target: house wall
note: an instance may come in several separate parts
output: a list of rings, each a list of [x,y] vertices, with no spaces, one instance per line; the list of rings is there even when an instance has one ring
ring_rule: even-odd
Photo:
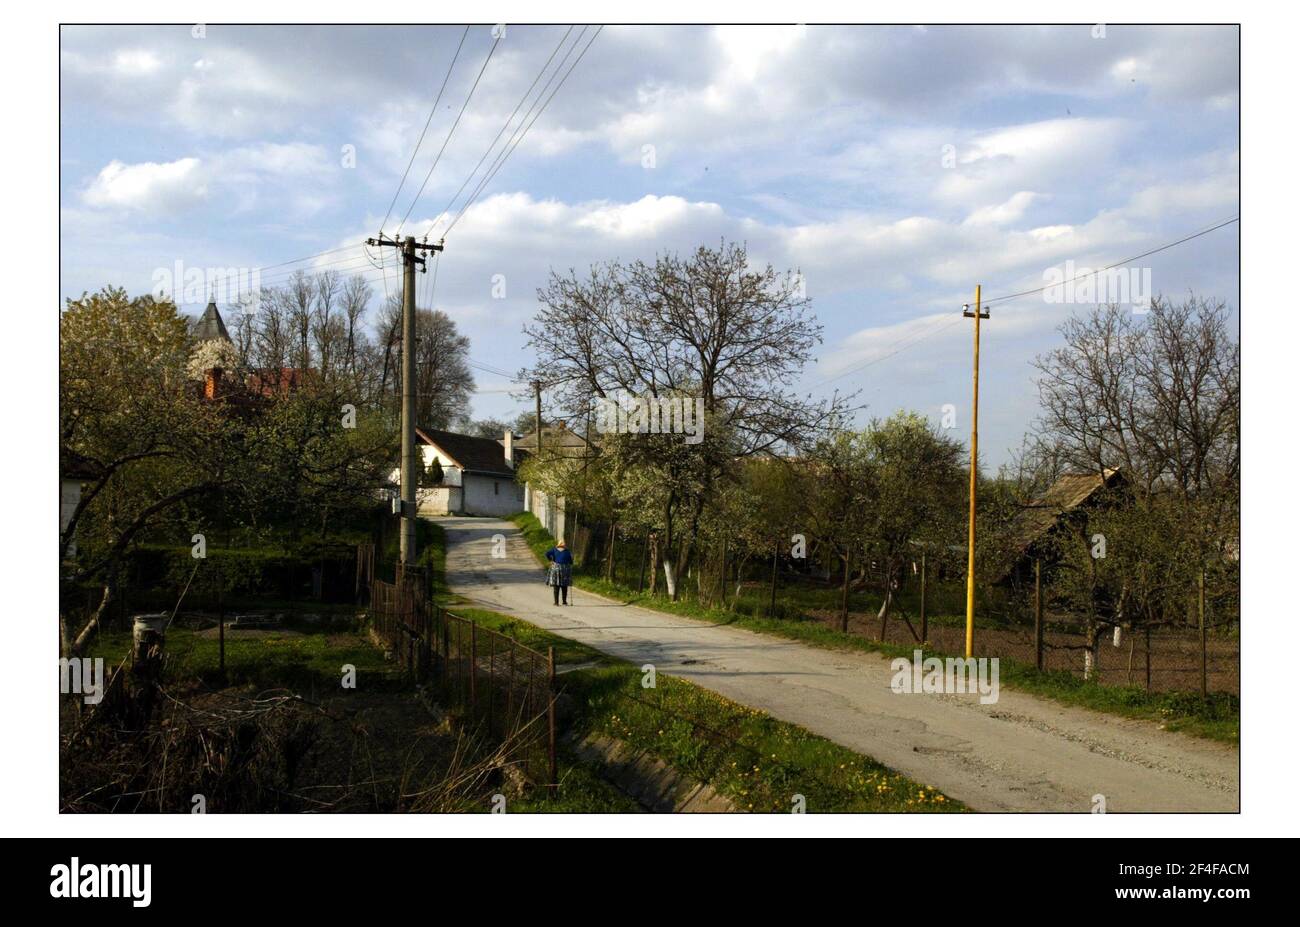
[[[527,511],[531,512],[556,540],[566,539],[566,514],[564,497],[553,499],[544,492],[529,484],[527,496]]]
[[[464,489],[463,514],[501,517],[510,515],[522,510],[524,506],[523,488],[514,480],[505,476],[492,476],[472,473],[463,475]]]
[[[425,444],[420,446],[423,456],[423,464],[427,468],[433,459],[437,458],[442,466],[444,473],[443,485],[452,486],[462,486],[461,472],[451,459],[431,446]]]
[[[81,498],[81,482],[77,480],[60,479],[60,535],[66,529]],[[68,547],[67,555],[72,558],[76,553],[76,543],[75,536]]]
[[[419,514],[429,516],[455,514],[461,512],[463,489],[458,486],[442,486],[433,488],[418,490],[417,497]]]

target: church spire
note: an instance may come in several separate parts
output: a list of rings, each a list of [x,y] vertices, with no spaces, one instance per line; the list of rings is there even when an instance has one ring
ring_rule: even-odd
[[[216,304],[215,298],[212,296],[202,316],[195,329],[195,336],[200,340],[223,340],[230,343],[231,339]]]

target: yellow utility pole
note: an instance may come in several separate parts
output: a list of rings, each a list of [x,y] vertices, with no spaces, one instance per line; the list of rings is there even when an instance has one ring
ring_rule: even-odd
[[[981,286],[977,285],[973,313],[969,304],[964,307],[963,316],[974,319],[973,383],[972,422],[970,449],[969,513],[968,528],[968,553],[965,658],[973,658],[976,521],[976,502],[978,447],[979,364],[980,354],[980,320],[989,316],[987,311],[981,311]]]

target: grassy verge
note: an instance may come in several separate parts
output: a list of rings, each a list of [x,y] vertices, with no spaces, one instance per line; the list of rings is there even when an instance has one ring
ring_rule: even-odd
[[[1228,743],[1238,743],[1240,724],[1239,699],[1231,694],[1215,693],[1203,701],[1197,692],[1148,692],[1137,686],[1104,686],[1063,671],[1038,671],[1034,666],[1008,658],[1000,658],[1000,684],[1068,704],[1132,718],[1155,721],[1167,729]],[[840,631],[817,622],[793,618],[775,618],[704,605],[691,599],[674,602],[664,596],[652,596],[575,570],[573,582],[577,587],[621,602],[712,623],[730,625],[799,641],[823,648],[876,652],[892,657],[911,657],[916,647],[883,643]],[[531,513],[521,513],[512,517],[531,549],[540,559],[555,540]],[[927,649],[926,655],[952,656]]]
[[[455,612],[534,648],[555,647],[557,664],[591,663],[595,666],[561,673],[562,691],[572,697],[574,712],[568,728],[576,736],[598,732],[646,750],[695,780],[707,782],[745,811],[789,812],[800,794],[809,812],[963,811],[964,806],[928,786],[913,781],[852,750],[688,682],[660,675],[653,690],[642,688],[642,674],[635,666],[506,614],[481,609],[458,607]]]

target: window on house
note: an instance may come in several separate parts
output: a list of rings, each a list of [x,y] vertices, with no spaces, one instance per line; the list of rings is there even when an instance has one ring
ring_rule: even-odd
[[[499,495],[499,482],[494,482],[494,495]]]

